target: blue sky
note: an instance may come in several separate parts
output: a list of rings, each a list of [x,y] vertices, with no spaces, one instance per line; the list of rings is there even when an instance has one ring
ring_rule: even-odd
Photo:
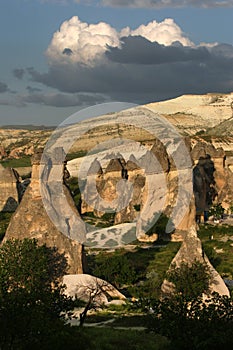
[[[233,91],[233,37],[232,33],[233,1],[155,0],[104,0],[96,1],[68,0],[64,1],[54,0],[1,0],[0,16],[1,44],[0,89],[0,125],[13,124],[38,124],[57,125],[71,114],[90,105],[112,101],[123,101],[137,103],[143,103],[171,98],[187,93],[226,92]]]

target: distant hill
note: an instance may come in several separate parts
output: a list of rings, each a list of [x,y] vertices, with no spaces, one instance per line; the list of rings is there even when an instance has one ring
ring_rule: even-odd
[[[5,129],[22,130],[26,130],[30,131],[37,130],[53,130],[57,127],[53,126],[38,125],[34,125],[28,124],[30,125],[8,125],[0,126],[1,129]]]
[[[118,114],[122,112],[118,112],[98,117],[100,122],[100,126],[94,128],[91,122],[85,121],[89,126],[89,131],[77,139],[69,153],[85,152],[90,150],[98,144],[107,140],[121,137],[136,140],[140,142],[150,142],[153,136],[145,130],[145,120],[144,116],[148,117],[157,114],[166,119],[175,127],[181,135],[204,140],[204,141],[213,143],[215,147],[223,147],[224,151],[232,152],[233,148],[233,92],[228,94],[213,93],[202,95],[184,95],[170,100],[151,103],[145,105],[132,108],[128,111],[123,112],[127,121],[124,125],[118,125],[114,124]],[[56,127],[41,125],[6,125],[0,128],[0,144],[2,148],[0,151],[0,159],[9,158],[18,158],[25,155],[29,156],[33,154],[35,149],[40,147],[44,147],[51,134]],[[136,115],[141,117],[141,124],[138,128],[134,127],[132,121]],[[79,128],[79,124],[70,126],[70,136],[75,135]],[[109,123],[101,123],[107,119]]]
[[[219,133],[221,128],[217,129],[217,125],[222,124],[229,119],[229,123],[231,126],[231,121],[230,119],[233,115],[232,107],[233,97],[233,93],[226,94],[214,93],[203,95],[184,95],[177,98],[165,101],[147,104],[146,107],[156,113],[158,113],[167,119],[172,124],[177,127],[181,134],[191,136],[197,134],[204,133],[209,134],[209,130],[211,130],[211,135],[216,135],[215,132]],[[224,131],[223,127],[221,131]]]
[[[228,119],[227,120],[222,122],[214,127],[208,130],[208,134],[210,135],[214,135],[219,136],[217,135],[224,136],[233,136],[233,117],[232,117]]]

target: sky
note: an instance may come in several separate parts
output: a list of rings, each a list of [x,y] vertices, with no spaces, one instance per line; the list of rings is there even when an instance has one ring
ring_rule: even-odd
[[[24,124],[45,125],[58,125],[75,112],[84,108],[98,104],[115,101],[143,104],[173,98],[185,94],[202,94],[210,92],[228,93],[233,91],[233,0],[77,0],[0,0],[0,45],[1,49],[0,68],[0,125],[20,125]]]

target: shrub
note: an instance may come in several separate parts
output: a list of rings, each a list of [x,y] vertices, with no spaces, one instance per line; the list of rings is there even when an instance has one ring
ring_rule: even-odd
[[[125,255],[119,254],[114,255],[107,258],[106,259],[106,255],[99,254],[97,258],[97,262],[96,266],[93,271],[95,275],[106,280],[110,282],[118,288],[125,284],[131,284],[135,282],[136,278],[136,274],[135,270],[133,266]]]
[[[65,321],[64,315],[68,311],[73,309],[73,304],[72,300],[63,294],[64,287],[60,283],[60,277],[65,274],[67,263],[65,257],[57,252],[56,248],[49,248],[44,245],[38,246],[36,240],[23,239],[25,240],[7,240],[0,248],[0,345],[1,349],[25,349],[42,341],[51,336],[64,325]]]
[[[209,271],[207,265],[204,264],[198,261],[194,261],[194,262],[191,266],[187,263],[183,262],[179,267],[173,266],[168,272],[166,277],[168,281],[172,282],[175,287],[175,293],[181,296],[187,300],[191,300],[195,299],[199,297],[204,293],[209,294],[209,287],[211,279]]]

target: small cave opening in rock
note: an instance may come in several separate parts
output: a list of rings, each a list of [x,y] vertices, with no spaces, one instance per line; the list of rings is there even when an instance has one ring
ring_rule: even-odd
[[[206,221],[208,218],[208,214],[209,210],[212,205],[214,200],[218,194],[216,188],[216,184],[214,175],[215,169],[214,163],[209,154],[204,157],[200,157],[196,165],[193,170],[193,189],[195,198],[196,214],[196,218],[197,222]]]

